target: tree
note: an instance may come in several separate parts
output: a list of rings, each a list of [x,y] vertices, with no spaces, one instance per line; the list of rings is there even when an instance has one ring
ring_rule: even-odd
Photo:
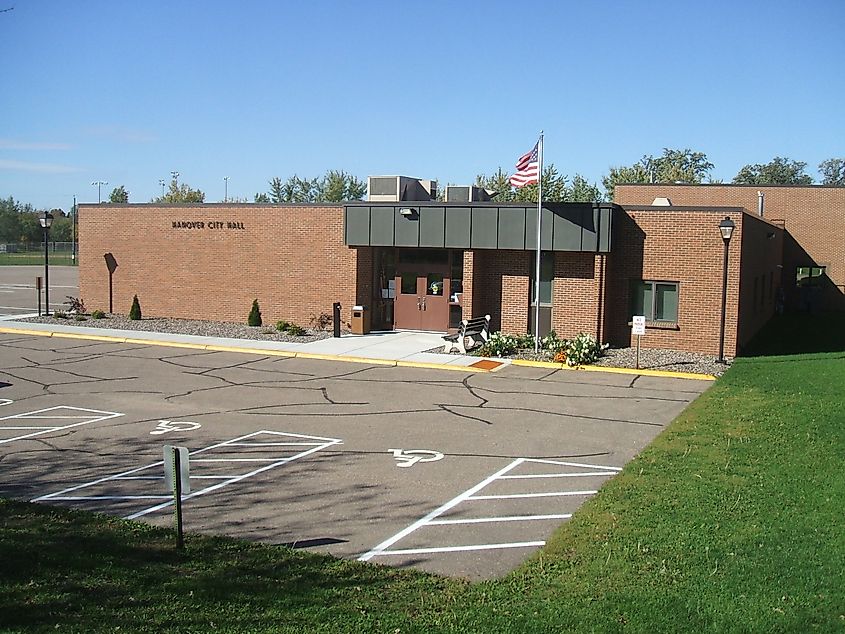
[[[611,167],[609,173],[601,179],[609,200],[613,200],[616,184],[628,183],[701,183],[707,178],[714,165],[708,161],[706,154],[688,149],[679,150],[664,148],[662,156],[657,157],[646,155],[632,166]]]
[[[826,160],[819,164],[819,171],[822,176],[822,185],[845,186],[845,158],[832,158]]]
[[[285,181],[277,176],[270,180],[270,191],[263,195],[267,197],[272,203],[298,203],[341,202],[345,200],[362,200],[367,190],[367,184],[342,170],[330,170],[321,178],[301,178],[295,174]],[[256,197],[256,202],[260,202]]]
[[[270,203],[271,201],[269,196],[265,193],[256,193],[254,196],[254,203]]]
[[[501,202],[536,202],[538,198],[538,185],[534,184],[515,189],[509,182],[510,175],[499,166],[496,172],[490,176],[479,174],[476,178],[476,186],[490,190],[497,193],[495,200]],[[554,164],[549,164],[543,168],[542,180],[544,201],[555,202],[562,202],[568,200],[569,192],[567,185],[567,177],[559,173]]]
[[[152,202],[157,203],[175,204],[198,203],[204,202],[205,194],[199,189],[194,190],[184,183],[180,185],[175,177],[171,181],[168,191],[162,196],[153,199]]]
[[[367,184],[354,176],[346,173],[343,171],[329,170],[320,182],[319,188],[318,201],[335,202],[362,200],[367,190]]]
[[[568,198],[567,200],[573,202],[601,202],[603,198],[602,192],[596,184],[590,183],[580,174],[576,174],[572,181]]]
[[[110,203],[129,203],[129,193],[123,185],[122,185],[113,189],[109,196]]]
[[[749,164],[744,166],[734,178],[732,182],[736,184],[769,185],[809,185],[813,183],[813,178],[804,172],[807,163],[799,161],[794,161],[787,158],[776,157],[767,164]]]

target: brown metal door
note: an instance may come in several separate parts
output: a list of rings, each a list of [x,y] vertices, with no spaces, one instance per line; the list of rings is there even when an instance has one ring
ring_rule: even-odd
[[[394,327],[398,329],[425,330],[441,332],[447,330],[448,322],[448,299],[450,291],[448,273],[445,269],[440,271],[424,273],[415,270],[397,271],[396,284],[396,294],[394,306]]]
[[[420,330],[422,321],[421,298],[419,291],[419,274],[415,271],[397,271],[395,286],[396,290],[394,304],[394,328],[399,329]]]

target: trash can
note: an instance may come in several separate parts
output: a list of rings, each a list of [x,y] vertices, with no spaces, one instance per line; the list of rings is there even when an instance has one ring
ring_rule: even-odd
[[[352,307],[351,329],[352,333],[361,335],[370,333],[370,314],[366,306],[357,305]]]

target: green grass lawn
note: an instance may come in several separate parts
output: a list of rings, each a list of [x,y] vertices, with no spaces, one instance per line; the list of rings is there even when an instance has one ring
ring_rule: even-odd
[[[135,523],[10,501],[0,502],[0,631],[389,632],[774,632],[845,632],[845,354],[829,352],[742,358],[624,470],[605,485],[528,563],[502,579],[476,584],[222,538],[189,535],[184,553],[174,553],[172,533]]]
[[[44,253],[25,252],[23,253],[0,253],[0,266],[17,265],[44,265]],[[49,254],[49,264],[66,266],[77,264],[73,261],[71,253],[65,252],[57,252]]]

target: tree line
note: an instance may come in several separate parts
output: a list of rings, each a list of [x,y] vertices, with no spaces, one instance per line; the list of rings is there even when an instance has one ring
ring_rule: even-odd
[[[0,199],[0,243],[15,243],[28,242],[39,243],[43,241],[44,232],[38,217],[43,214],[43,210],[35,210],[31,204],[19,202],[10,196],[5,199]],[[50,241],[63,242],[70,242],[73,238],[73,219],[61,209],[50,210],[54,217],[50,232]]]
[[[632,165],[611,167],[601,180],[602,188],[576,173],[572,179],[560,173],[552,162],[544,167],[542,177],[543,199],[552,202],[591,202],[612,201],[616,185],[624,183],[721,183],[710,178],[714,166],[705,154],[688,148],[674,149],[664,148],[660,156],[646,155]],[[366,182],[342,170],[329,170],[322,177],[310,178],[294,175],[284,180],[276,176],[268,181],[268,191],[254,194],[253,203],[309,203],[363,200],[367,189]],[[807,163],[776,156],[766,164],[748,164],[742,167],[730,183],[736,184],[767,185],[815,185],[814,177],[806,173]],[[44,236],[37,216],[43,212],[10,197],[0,200],[0,242],[40,242]],[[537,184],[515,189],[509,183],[510,173],[501,167],[491,174],[479,174],[473,184],[497,193],[495,200],[504,202],[537,200]],[[150,202],[164,204],[203,203],[205,199],[205,193],[177,180],[174,176],[166,190]],[[830,158],[818,164],[821,185],[845,186],[845,158]],[[72,218],[61,209],[55,209],[50,235],[54,241],[71,241],[73,232]],[[121,185],[111,190],[109,203],[129,203],[129,192]],[[440,187],[437,198],[442,201],[446,187]]]

